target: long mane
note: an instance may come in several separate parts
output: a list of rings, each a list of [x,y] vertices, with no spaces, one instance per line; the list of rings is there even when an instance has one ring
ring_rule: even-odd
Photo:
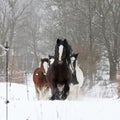
[[[67,56],[68,64],[70,64],[70,60],[71,62],[70,57],[70,56],[72,52],[73,51],[71,46],[69,44],[65,38],[64,40],[66,45],[67,51]]]

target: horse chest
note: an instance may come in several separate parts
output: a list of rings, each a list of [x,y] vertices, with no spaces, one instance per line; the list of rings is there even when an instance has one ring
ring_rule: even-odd
[[[59,66],[55,68],[55,70],[56,76],[55,74],[56,78],[56,82],[61,83],[59,84],[63,84],[65,80],[66,74],[66,68],[62,66]]]

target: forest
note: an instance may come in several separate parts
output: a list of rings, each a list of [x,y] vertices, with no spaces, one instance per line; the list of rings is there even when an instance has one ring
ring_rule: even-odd
[[[35,68],[38,67],[40,59],[44,57],[48,57],[49,54],[53,55],[54,51],[55,41],[59,38],[66,38],[74,51],[79,54],[78,62],[80,67],[83,71],[84,75],[86,81],[89,82],[89,86],[92,87],[96,81],[105,80],[112,81],[110,82],[120,81],[120,0],[0,0],[0,46],[6,46],[6,42],[8,42],[9,50],[9,60],[8,64],[9,66],[10,76],[15,75],[16,72],[24,73],[32,73]],[[0,47],[0,77],[5,74],[5,57],[3,47]]]

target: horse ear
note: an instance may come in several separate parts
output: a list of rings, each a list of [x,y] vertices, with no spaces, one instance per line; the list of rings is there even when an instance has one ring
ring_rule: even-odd
[[[43,60],[41,57],[41,62],[42,64]]]
[[[64,45],[68,46],[68,43],[66,39],[63,40],[64,44]]]
[[[58,37],[57,42],[58,45],[60,43],[60,39]]]
[[[77,57],[79,54],[80,53],[76,53]]]
[[[53,56],[49,55],[49,59],[53,58],[51,57]]]
[[[76,59],[78,57],[79,53],[74,54],[76,55]]]
[[[65,39],[64,38],[64,42],[67,43],[67,40]]]

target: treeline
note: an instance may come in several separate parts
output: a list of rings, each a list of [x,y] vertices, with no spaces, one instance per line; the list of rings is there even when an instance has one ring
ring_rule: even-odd
[[[90,80],[91,87],[95,80],[100,80],[104,78],[104,72],[108,73],[110,80],[115,80],[116,73],[120,68],[119,66],[120,62],[120,4],[120,0],[25,0],[21,1],[17,0],[1,0],[0,3],[0,44],[5,45],[5,42],[8,41],[10,49],[9,56],[9,66],[11,64],[28,72],[33,72],[34,68],[38,66],[41,56],[42,57],[48,56],[48,54],[53,54],[52,48],[54,47],[54,41],[58,38],[66,38],[76,52],[79,52],[79,62],[80,66],[83,71],[86,78]],[[1,73],[4,67],[3,64],[5,58],[0,56],[0,65]],[[0,48],[0,54],[2,51]]]

